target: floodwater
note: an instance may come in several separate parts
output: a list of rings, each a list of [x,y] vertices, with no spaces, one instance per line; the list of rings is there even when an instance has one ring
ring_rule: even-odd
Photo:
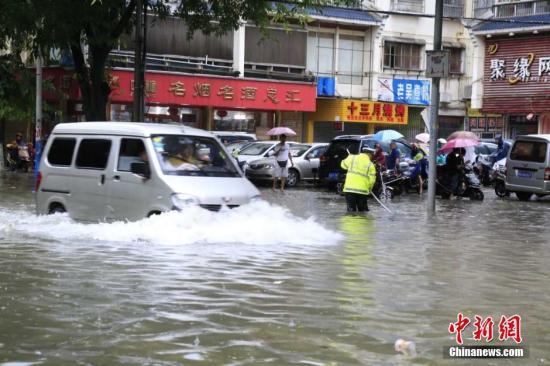
[[[335,194],[305,187],[281,193],[262,190],[265,201],[225,212],[213,213],[199,209],[184,213],[172,213],[136,223],[78,224],[63,215],[35,217],[29,177],[15,174],[0,178],[0,366],[54,365],[465,365],[470,364],[517,365],[547,365],[550,361],[550,199],[528,202],[498,198],[488,189],[484,203],[465,200],[438,201],[438,218],[427,219],[424,199],[416,195],[402,196],[387,204],[392,215],[371,201],[371,213],[356,216],[344,214],[344,200]],[[442,347],[456,344],[448,329],[460,311],[473,320],[475,314],[495,319],[495,338],[490,345],[506,344],[498,340],[498,321],[501,315],[521,314],[523,345],[529,349],[529,358],[518,360],[444,360]],[[417,356],[396,354],[393,343],[400,338],[416,343]],[[474,344],[471,326],[463,333],[466,344]]]

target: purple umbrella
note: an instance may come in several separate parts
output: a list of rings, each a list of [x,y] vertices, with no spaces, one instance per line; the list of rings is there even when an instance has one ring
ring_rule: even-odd
[[[266,134],[270,136],[284,135],[289,136],[296,136],[296,132],[291,129],[287,127],[277,127],[270,129]]]

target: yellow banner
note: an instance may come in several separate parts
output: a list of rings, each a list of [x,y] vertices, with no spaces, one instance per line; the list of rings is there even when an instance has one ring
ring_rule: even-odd
[[[317,121],[336,121],[366,123],[402,124],[407,124],[408,120],[408,106],[403,104],[399,104],[387,102],[378,102],[365,100],[351,99],[317,99],[317,112],[310,114],[310,120]]]

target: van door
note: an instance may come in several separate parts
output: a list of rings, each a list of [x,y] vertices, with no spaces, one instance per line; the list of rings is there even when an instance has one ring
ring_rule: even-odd
[[[150,171],[154,170],[150,163],[152,155],[150,151],[147,151],[145,141],[139,138],[120,138],[116,143],[115,150],[117,151],[114,169],[112,173],[108,175],[106,183],[109,191],[108,218],[122,220],[120,219],[136,220],[143,219],[152,209],[152,204],[157,195],[155,194],[154,189],[156,178],[152,176],[148,180],[130,172],[132,162],[148,162]]]
[[[75,171],[73,177],[68,177],[72,180],[71,187],[72,215],[75,219],[90,221],[97,221],[105,219],[108,199],[105,183],[111,151],[112,141],[110,137],[83,138],[80,140],[75,163]]]

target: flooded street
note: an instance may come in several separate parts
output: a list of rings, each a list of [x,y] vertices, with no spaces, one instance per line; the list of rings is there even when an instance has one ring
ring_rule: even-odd
[[[499,199],[487,188],[485,202],[439,201],[437,219],[426,218],[424,197],[406,194],[388,203],[392,215],[370,200],[371,212],[361,216],[346,215],[344,198],[320,189],[300,188],[282,193],[261,189],[265,201],[226,212],[215,213],[199,209],[184,213],[171,213],[134,223],[78,225],[63,215],[35,217],[30,178],[22,174],[0,177],[0,365],[289,365],[392,365],[396,364],[451,365],[461,364],[542,365],[550,364],[550,199],[521,202],[515,198]],[[523,343],[529,350],[529,358],[518,360],[444,360],[442,347],[456,344],[448,329],[459,313],[494,317],[496,325],[501,315],[521,314]],[[416,342],[417,357],[396,354],[393,343],[400,338]],[[467,343],[471,344],[471,328],[463,333]],[[499,345],[497,325],[494,345]]]

